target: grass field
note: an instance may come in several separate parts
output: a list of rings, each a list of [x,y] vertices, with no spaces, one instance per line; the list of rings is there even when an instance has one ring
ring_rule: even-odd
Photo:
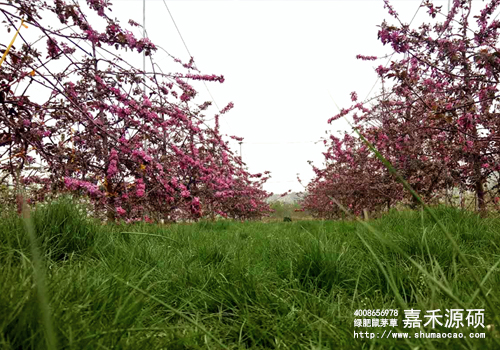
[[[409,349],[500,349],[498,332],[466,327],[458,329],[423,327],[428,332],[485,332],[485,339],[354,339],[353,331],[384,332],[403,332],[403,309],[428,310],[460,308],[485,309],[484,325],[495,324],[494,315],[500,311],[499,295],[500,283],[500,219],[481,219],[473,214],[443,207],[435,209],[440,220],[451,233],[472,266],[472,270],[465,267],[445,235],[428,216],[418,211],[393,212],[369,223],[382,234],[379,238],[358,222],[304,221],[263,223],[222,221],[158,226],[149,224],[103,226],[81,215],[77,206],[65,198],[33,212],[33,226],[38,237],[36,246],[32,246],[22,220],[14,213],[4,209],[0,215],[0,349],[45,349],[50,344],[60,349]],[[354,312],[358,309],[398,309],[398,328],[354,328]],[[43,259],[43,267],[38,266],[34,247],[38,247]],[[486,297],[479,292],[474,275],[482,281]]]

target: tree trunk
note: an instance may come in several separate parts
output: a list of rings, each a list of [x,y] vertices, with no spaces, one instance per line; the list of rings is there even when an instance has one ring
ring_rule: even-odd
[[[113,188],[112,183],[112,179],[108,177],[106,177],[104,182],[105,194],[109,198],[107,202],[108,206],[107,211],[107,218],[109,222],[114,222],[116,219],[115,211],[114,206]]]
[[[477,207],[481,217],[486,217],[487,215],[485,199],[485,194],[483,186],[482,179],[481,178],[478,180],[476,180],[476,189]]]
[[[477,209],[481,217],[486,217],[487,215],[485,199],[485,193],[483,185],[484,180],[482,174],[481,175],[480,155],[476,155],[474,161],[475,183],[475,191],[477,203]]]
[[[367,221],[369,220],[369,214],[367,209],[365,209],[367,208],[363,209],[363,212],[364,220]]]

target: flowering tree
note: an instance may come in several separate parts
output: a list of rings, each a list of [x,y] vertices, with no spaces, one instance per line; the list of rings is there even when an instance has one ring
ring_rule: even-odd
[[[307,194],[301,203],[303,208],[311,212],[314,216],[331,219],[342,217],[343,212],[332,199],[337,201],[358,215],[362,213],[364,209],[371,211],[379,211],[386,207],[390,207],[391,203],[402,198],[403,192],[401,187],[397,184],[384,166],[376,159],[368,148],[358,139],[346,133],[342,139],[330,135],[330,145],[325,153],[326,164],[324,169],[313,168],[317,177],[309,183],[306,189]]]
[[[120,217],[131,219],[195,219],[216,213],[231,217],[258,217],[270,210],[263,200],[268,196],[261,186],[270,177],[246,172],[240,158],[235,156],[219,131],[219,115],[227,112],[234,106],[231,102],[215,116],[215,127],[210,127],[204,114],[211,103],[194,104],[194,97],[198,94],[189,81],[203,81],[224,82],[223,76],[201,74],[195,67],[193,59],[186,63],[174,58],[188,72],[168,74],[161,72],[153,57],[157,47],[147,39],[139,39],[108,16],[110,4],[103,0],[87,0],[87,11],[80,4],[58,0],[50,4],[36,0],[21,0],[1,4],[0,10],[8,31],[16,30],[19,20],[23,19],[31,29],[18,32],[22,45],[11,48],[0,70],[1,93],[0,126],[0,183],[12,179],[26,185],[35,184],[38,188],[37,199],[41,201],[48,193],[67,191],[88,196],[98,210],[106,212],[109,219]],[[144,72],[133,67],[119,54],[125,50],[137,54],[144,53],[151,60],[152,72]],[[36,41],[29,41],[26,32],[36,30],[40,35]],[[59,24],[59,30],[47,25],[52,21]],[[129,20],[129,26],[139,25]]]
[[[475,24],[471,23],[472,0],[454,0],[450,11],[446,14],[430,1],[422,3],[434,24],[424,23],[417,29],[411,29],[408,24],[402,23],[397,13],[387,0],[384,5],[396,23],[389,24],[384,20],[377,35],[384,45],[391,45],[396,58],[386,67],[380,65],[376,70],[381,79],[392,84],[390,90],[382,94],[369,108],[359,102],[330,119],[330,123],[338,118],[352,114],[356,128],[386,156],[415,189],[429,199],[435,196],[441,189],[455,186],[475,192],[479,211],[484,212],[488,200],[498,196],[498,173],[500,169],[500,155],[498,131],[500,120],[498,113],[497,90],[500,61],[497,45],[500,22],[491,16],[500,3],[496,0],[489,1],[475,18]],[[376,60],[376,57],[358,55],[361,60]],[[333,156],[329,151],[326,158]],[[352,101],[357,101],[354,93]]]

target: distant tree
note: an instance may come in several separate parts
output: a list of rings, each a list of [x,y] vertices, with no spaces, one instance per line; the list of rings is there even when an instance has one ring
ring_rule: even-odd
[[[330,147],[324,154],[327,161],[324,169],[313,168],[316,174],[316,178],[307,185],[305,198],[301,203],[303,208],[311,212],[314,216],[331,219],[343,217],[344,213],[335,203],[333,199],[337,201],[357,215],[361,215],[364,209],[371,211],[379,211],[404,198],[404,193],[402,187],[396,183],[383,164],[379,162],[365,145],[357,138],[346,133],[342,139],[330,135]]]

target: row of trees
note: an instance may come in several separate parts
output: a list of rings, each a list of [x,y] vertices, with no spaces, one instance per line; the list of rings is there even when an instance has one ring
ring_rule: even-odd
[[[382,92],[370,105],[358,102],[356,94],[351,94],[353,105],[331,118],[329,123],[345,116],[351,116],[354,127],[372,143],[426,201],[438,198],[453,188],[474,192],[478,210],[484,213],[490,201],[496,203],[500,194],[498,174],[500,170],[500,150],[498,90],[500,67],[500,53],[498,49],[498,32],[500,21],[492,16],[500,2],[496,0],[488,1],[477,15],[472,16],[472,0],[454,0],[449,12],[445,13],[430,1],[423,2],[432,23],[423,23],[416,29],[401,21],[389,0],[384,0],[385,6],[394,23],[383,22],[377,35],[383,45],[390,45],[394,51],[391,63],[375,69],[384,86],[392,86]],[[378,211],[399,202],[412,202],[411,197],[367,148],[361,140],[346,133],[339,137],[331,135],[325,155],[325,166],[321,169],[315,168],[316,177],[307,187],[307,195],[303,203],[304,207],[319,216],[336,218],[341,212],[329,197],[334,198],[358,214],[363,210]],[[361,60],[376,60],[378,57],[358,55]]]
[[[194,103],[197,93],[189,81],[224,82],[223,76],[201,74],[195,67],[193,59],[186,63],[171,57],[184,67],[185,73],[162,73],[154,59],[157,47],[147,39],[139,39],[109,15],[109,2],[101,0],[88,0],[86,6],[61,0],[50,2],[35,0],[17,0],[0,2],[0,9],[7,32],[14,34],[23,18],[29,29],[20,29],[18,41],[10,50],[0,69],[0,184],[18,184],[32,188],[30,201],[43,201],[47,195],[69,191],[90,198],[97,212],[105,212],[109,219],[123,218],[131,220],[150,219],[179,220],[218,215],[240,219],[258,217],[270,212],[265,200],[269,195],[261,188],[270,175],[249,173],[242,162],[229,148],[219,129],[219,116],[234,107],[231,102],[214,117],[214,125],[210,124],[205,114],[211,103]],[[145,53],[153,70],[144,72],[130,65],[119,55],[125,51],[137,55]],[[35,31],[40,34],[35,41],[27,37]],[[138,27],[137,23],[130,21],[128,25]]]

